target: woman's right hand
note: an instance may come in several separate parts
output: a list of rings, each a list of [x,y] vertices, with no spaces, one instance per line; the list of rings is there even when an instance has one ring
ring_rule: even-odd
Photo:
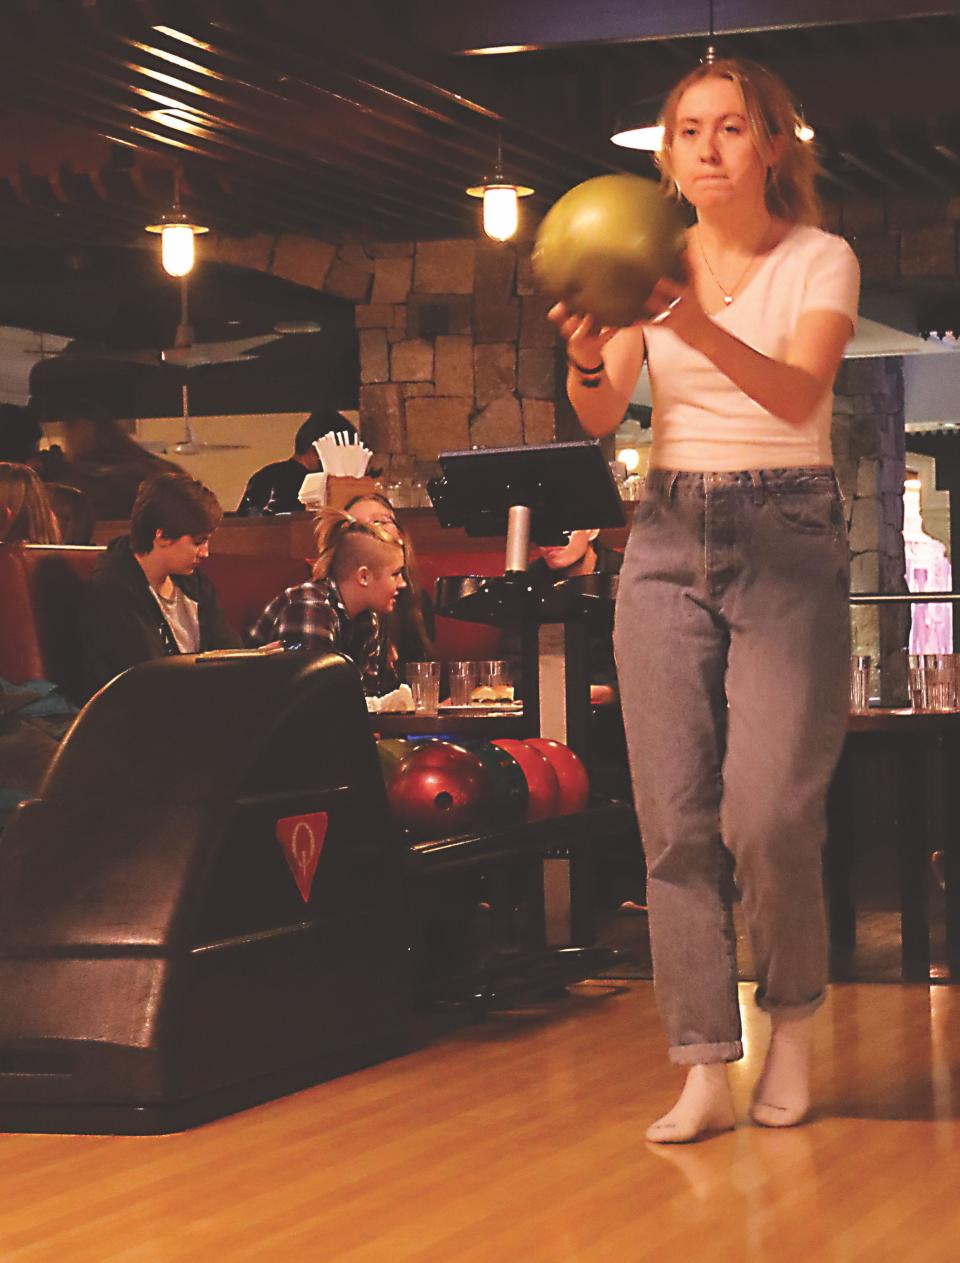
[[[557,327],[559,332],[567,343],[568,356],[583,367],[594,367],[602,362],[602,349],[619,330],[615,327],[603,327],[592,317],[569,311],[563,303],[559,302],[552,307],[548,313],[548,317]]]

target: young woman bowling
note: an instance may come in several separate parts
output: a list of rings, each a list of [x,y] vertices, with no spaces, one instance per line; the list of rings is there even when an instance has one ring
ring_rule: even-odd
[[[366,694],[379,695],[392,691],[399,683],[386,641],[383,619],[394,610],[398,592],[405,586],[403,546],[378,525],[366,525],[339,511],[325,510],[318,514],[315,536],[318,555],[310,581],[287,589],[268,605],[250,631],[249,638],[254,646],[280,642],[286,646],[342,653],[351,658],[359,669]]]
[[[831,456],[831,386],[855,323],[859,284],[858,262],[844,241],[819,229],[814,156],[796,137],[797,116],[784,85],[762,67],[733,59],[700,66],[677,85],[666,102],[660,167],[665,191],[690,203],[697,216],[687,235],[687,282],[659,281],[640,325],[625,329],[604,328],[559,306],[551,314],[569,345],[568,392],[586,431],[601,436],[618,426],[646,358],[653,392],[653,447],[645,497],[636,509],[620,582],[615,647],[637,809],[649,867],[648,901],[657,999],[673,1062],[688,1069],[679,1101],[645,1133],[655,1142],[689,1141],[736,1123],[725,1064],[742,1056],[731,896],[737,882],[757,973],[756,1001],[771,1017],[771,1041],[750,1110],[754,1122],[773,1127],[796,1125],[809,1113],[812,1026],[827,985],[827,946],[821,878],[826,793],[844,737],[848,707],[848,558],[844,518]]]

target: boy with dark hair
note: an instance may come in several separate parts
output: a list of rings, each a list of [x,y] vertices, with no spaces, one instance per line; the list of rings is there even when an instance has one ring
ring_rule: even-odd
[[[141,483],[133,508],[129,535],[113,541],[94,568],[81,623],[85,681],[90,694],[124,670],[138,663],[169,655],[241,647],[240,639],[226,622],[211,582],[196,566],[208,553],[208,540],[222,519],[222,510],[214,494],[197,481],[184,474],[167,473]]]
[[[294,439],[294,453],[290,458],[267,465],[252,475],[237,510],[238,515],[248,516],[300,512],[305,510],[297,497],[306,475],[320,470],[320,461],[313,442],[326,434],[339,431],[346,431],[355,435],[356,429],[347,418],[337,411],[327,409],[313,412],[300,426]]]

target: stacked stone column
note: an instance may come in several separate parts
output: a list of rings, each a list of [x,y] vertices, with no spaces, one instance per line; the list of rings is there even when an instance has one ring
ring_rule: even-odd
[[[903,530],[903,485],[905,469],[905,442],[902,359],[896,357],[844,361],[835,386],[832,438],[834,458],[846,503],[850,540],[851,592],[896,593],[906,592]],[[881,698],[885,705],[900,705],[906,701],[905,649],[909,639],[910,607],[906,605],[852,607],[853,648],[855,653],[869,654],[881,671]]]

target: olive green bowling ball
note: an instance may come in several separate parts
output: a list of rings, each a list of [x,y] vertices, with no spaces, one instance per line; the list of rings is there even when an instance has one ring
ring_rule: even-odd
[[[377,740],[377,751],[385,784],[389,784],[396,770],[413,748],[410,742],[400,738],[387,738]]]
[[[605,326],[628,326],[644,316],[644,303],[656,282],[664,276],[683,281],[684,219],[677,204],[667,199],[655,182],[628,174],[611,174],[590,179],[574,187],[558,200],[543,219],[537,234],[532,262],[538,284],[544,295],[563,302],[570,311],[592,316]]]

